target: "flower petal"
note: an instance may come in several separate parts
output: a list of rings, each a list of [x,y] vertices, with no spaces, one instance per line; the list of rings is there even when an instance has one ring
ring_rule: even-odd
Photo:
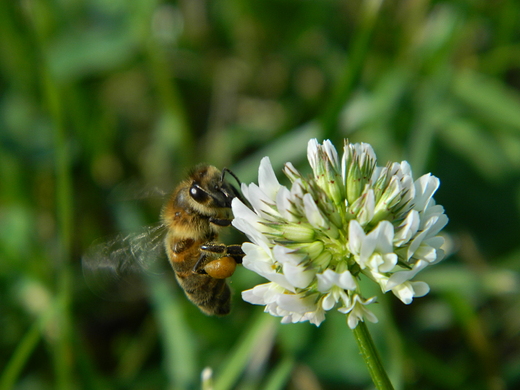
[[[280,187],[281,187],[278,181],[271,164],[269,157],[263,157],[260,163],[258,178],[259,186],[262,191],[271,199],[275,199],[277,193]]]
[[[305,214],[309,222],[313,227],[317,228],[324,229],[328,228],[328,224],[327,224],[325,219],[320,211],[317,206],[315,202],[310,193],[306,193],[303,198]]]
[[[279,296],[277,301],[279,306],[283,309],[292,312],[298,313],[302,315],[306,313],[315,311],[317,309],[316,294],[312,295],[306,296],[295,294],[283,294]]]
[[[283,266],[283,273],[288,282],[294,287],[303,289],[309,286],[315,276],[313,270],[306,268],[301,265],[296,265],[289,263],[285,263]]]
[[[348,239],[348,248],[353,254],[360,255],[363,242],[366,236],[363,229],[357,220],[353,220],[349,222],[348,232],[349,230]]]
[[[399,247],[409,242],[412,237],[417,233],[420,223],[420,219],[419,212],[415,210],[410,210],[405,219],[399,226],[397,231],[394,235],[393,241],[395,246]]]
[[[374,323],[378,321],[376,316],[369,310],[365,306],[375,301],[375,297],[366,300],[362,298],[357,294],[351,299],[351,303],[348,307],[338,310],[344,313],[348,313],[348,317],[347,321],[350,328],[353,329],[356,327],[359,321],[364,321],[364,318]]]
[[[242,292],[242,299],[247,302],[254,304],[263,305],[269,303],[267,296],[268,291],[272,283],[267,283],[265,284],[257,285],[252,289],[246,290]]]
[[[319,154],[319,145],[317,139],[313,139],[309,140],[307,147],[307,157],[310,165],[314,172],[315,176],[318,176]]]
[[[426,295],[429,291],[429,287],[426,283],[422,282],[405,282],[393,288],[392,291],[403,303],[408,304],[412,302],[414,297],[420,297]]]
[[[273,282],[287,290],[295,293],[295,286],[292,282],[288,281],[286,276],[283,273],[277,272],[277,265],[275,262],[269,249],[249,243],[244,243],[241,248],[245,253],[243,260],[243,266],[248,269]]]
[[[425,174],[415,181],[415,185],[416,195],[414,201],[414,209],[419,211],[423,211],[425,209],[433,195],[437,190],[440,184],[440,180],[436,177],[430,174]]]
[[[336,149],[330,140],[325,140],[323,143],[323,148],[333,169],[338,173],[340,169],[340,165],[338,155]]]
[[[317,288],[321,293],[326,292],[330,290],[333,286],[337,286],[347,290],[356,290],[357,286],[356,282],[351,273],[347,270],[341,273],[338,273],[330,269],[327,269],[321,274],[316,275],[318,279],[318,284]]]
[[[293,201],[291,197],[291,192],[285,186],[281,186],[276,196],[276,206],[278,211],[282,218],[283,218],[290,222],[299,222],[299,216],[297,215],[297,211],[294,205]]]
[[[412,270],[406,271],[401,271],[393,273],[386,284],[385,288],[385,292],[393,289],[398,285],[410,280],[419,272],[428,266],[428,261],[420,260],[413,266]]]
[[[255,212],[262,218],[268,220],[272,219],[271,215],[276,212],[275,209],[275,200],[270,198],[260,187],[253,183],[249,185],[248,199]]]

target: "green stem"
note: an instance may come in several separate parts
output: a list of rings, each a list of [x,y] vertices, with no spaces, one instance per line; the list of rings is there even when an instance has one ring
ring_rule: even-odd
[[[381,362],[381,360],[365,322],[360,321],[357,325],[353,332],[360,351],[366,364],[373,382],[378,390],[393,390],[393,387]]]

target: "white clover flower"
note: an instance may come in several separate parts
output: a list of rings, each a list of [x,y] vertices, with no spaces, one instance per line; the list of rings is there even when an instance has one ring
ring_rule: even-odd
[[[328,139],[321,145],[314,139],[308,143],[308,159],[313,171],[312,177],[305,178],[288,162],[283,171],[292,183],[290,189],[279,184],[268,157],[262,158],[259,169],[259,184],[242,185],[242,191],[251,208],[237,198],[233,199],[234,226],[246,234],[251,241],[243,244],[242,248],[245,253],[242,265],[267,279],[269,283],[259,285],[242,293],[243,299],[254,304],[264,305],[267,313],[282,317],[283,324],[308,321],[318,326],[325,318],[325,312],[335,308],[346,315],[349,328],[355,328],[360,320],[378,321],[368,307],[377,297],[364,298],[359,285],[360,278],[366,277],[378,283],[383,293],[390,291],[406,304],[411,303],[414,297],[422,297],[430,291],[427,283],[411,280],[422,270],[444,258],[443,239],[439,234],[448,221],[442,206],[436,205],[433,196],[440,184],[439,179],[427,173],[414,182],[410,165],[405,161],[377,168],[375,153],[370,145],[345,143],[342,158]]]

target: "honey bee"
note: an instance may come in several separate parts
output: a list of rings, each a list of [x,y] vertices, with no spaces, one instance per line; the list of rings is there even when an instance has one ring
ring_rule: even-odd
[[[219,230],[230,225],[232,220],[231,203],[235,197],[241,197],[239,193],[225,178],[227,172],[240,184],[238,178],[228,169],[220,170],[210,165],[197,165],[190,173],[187,178],[178,185],[164,205],[161,214],[161,223],[158,227],[148,228],[143,232],[129,236],[121,236],[110,242],[95,246],[83,257],[83,268],[87,283],[97,279],[94,284],[106,285],[115,280],[126,279],[127,275],[147,270],[156,260],[159,252],[165,251],[179,284],[189,299],[203,312],[209,315],[227,315],[230,311],[231,291],[225,280],[234,273],[237,263],[241,263],[244,255],[240,245],[228,245],[218,242]]]

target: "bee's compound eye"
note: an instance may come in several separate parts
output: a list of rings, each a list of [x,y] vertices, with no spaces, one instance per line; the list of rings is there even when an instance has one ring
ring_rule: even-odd
[[[208,199],[208,196],[206,192],[200,188],[197,184],[193,184],[190,189],[190,196],[196,201],[200,203],[201,203]]]
[[[227,257],[222,257],[207,264],[204,269],[208,275],[216,279],[224,279],[232,276],[235,270],[236,266],[236,262],[233,258],[226,256]]]

